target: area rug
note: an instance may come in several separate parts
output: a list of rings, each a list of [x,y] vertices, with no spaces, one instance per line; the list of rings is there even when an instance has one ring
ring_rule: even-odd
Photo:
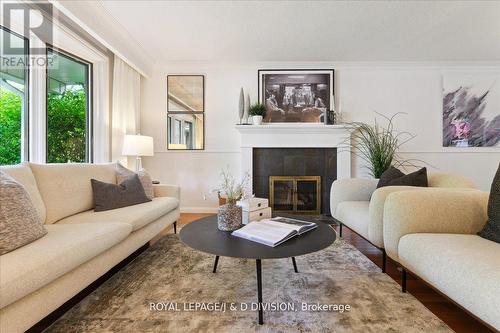
[[[241,332],[452,332],[449,328],[411,295],[401,293],[399,285],[356,249],[341,239],[325,250],[297,258],[299,273],[295,273],[290,259],[266,260],[262,261],[263,287],[263,302],[273,309],[264,313],[264,325],[258,325],[256,311],[250,310],[256,301],[256,284],[255,261],[225,257],[220,259],[217,273],[212,273],[214,257],[191,249],[180,242],[175,234],[164,237],[74,307],[45,331],[48,332]],[[225,313],[221,304],[225,304]]]

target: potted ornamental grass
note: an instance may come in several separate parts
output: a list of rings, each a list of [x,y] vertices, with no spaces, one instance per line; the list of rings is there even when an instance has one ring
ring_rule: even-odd
[[[416,136],[406,131],[397,131],[394,126],[394,118],[399,115],[404,113],[400,112],[388,117],[377,112],[376,113],[383,118],[384,125],[375,119],[374,124],[369,124],[362,122],[357,122],[345,123],[350,130],[352,136],[344,142],[351,150],[356,155],[367,163],[367,167],[370,173],[374,178],[378,178],[392,165],[396,167],[416,166],[411,162],[416,161],[423,162],[418,160],[403,159],[398,154],[401,146]]]
[[[249,173],[245,174],[242,180],[238,181],[230,172],[227,168],[221,172],[222,181],[217,191],[219,195],[225,197],[225,204],[219,206],[217,218],[218,224],[218,229],[224,231],[233,231],[242,227],[242,210],[240,206],[237,206],[237,201],[247,198],[248,192]]]
[[[249,112],[250,116],[252,116],[252,123],[255,125],[261,125],[266,113],[266,109],[265,105],[260,103],[255,103],[257,104],[254,104],[250,107]]]

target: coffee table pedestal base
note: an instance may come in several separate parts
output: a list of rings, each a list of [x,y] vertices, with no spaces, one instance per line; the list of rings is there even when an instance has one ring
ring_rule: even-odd
[[[262,282],[261,263],[261,259],[256,259],[256,263],[257,281],[258,302],[258,314],[259,324],[262,325],[263,323],[263,319],[262,298]]]

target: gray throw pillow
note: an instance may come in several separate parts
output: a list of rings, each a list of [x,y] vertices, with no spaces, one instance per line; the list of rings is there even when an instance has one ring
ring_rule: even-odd
[[[412,173],[406,175],[396,168],[391,167],[381,175],[377,188],[385,186],[409,186],[424,187],[428,187],[428,183],[427,172],[425,167],[418,170]],[[383,184],[380,184],[382,180],[383,180]]]
[[[147,197],[152,200],[154,197],[154,191],[151,178],[149,174],[143,169],[140,170],[136,173],[126,168],[119,163],[116,164],[116,169],[117,183],[119,184],[127,178],[132,175],[137,174]]]
[[[115,209],[134,205],[151,201],[146,195],[137,174],[134,174],[127,178],[118,185],[99,181],[91,178],[91,183],[93,192],[94,204],[94,211],[97,212]]]
[[[484,238],[495,242],[500,243],[500,164],[499,166],[491,186],[488,204],[488,220],[486,224],[483,228],[478,234],[480,236]]]
[[[32,242],[44,236],[47,232],[42,223],[27,191],[23,186],[5,173],[0,170],[0,255],[2,255]]]
[[[389,182],[393,180],[401,177],[405,175],[405,174],[398,169],[393,166],[390,166],[387,170],[383,172],[379,179],[379,181],[377,185],[377,188],[388,186]]]

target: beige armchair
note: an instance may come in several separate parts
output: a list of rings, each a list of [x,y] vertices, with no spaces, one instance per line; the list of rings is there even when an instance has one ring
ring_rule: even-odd
[[[406,293],[406,279],[407,271],[420,278],[467,310],[474,316],[495,330],[500,330],[500,290],[498,286],[500,279],[500,244],[480,237],[476,233],[482,229],[487,220],[488,193],[477,190],[461,190],[440,188],[423,191],[404,191],[392,194],[387,197],[384,207],[383,236],[385,249],[389,257],[399,263],[402,268],[402,290]]]
[[[378,248],[383,252],[383,256],[382,271],[385,272],[386,254],[384,248],[383,223],[384,215],[384,206],[386,199],[391,193],[403,191],[427,190],[428,188],[405,186],[390,186],[377,189],[378,179],[355,179],[344,179],[334,181],[331,188],[330,199],[330,207],[332,216],[340,223],[340,236],[342,236],[342,226],[346,226],[355,232]],[[428,181],[429,187],[466,188],[474,188],[473,183],[468,179],[458,175],[438,173],[428,174]]]

